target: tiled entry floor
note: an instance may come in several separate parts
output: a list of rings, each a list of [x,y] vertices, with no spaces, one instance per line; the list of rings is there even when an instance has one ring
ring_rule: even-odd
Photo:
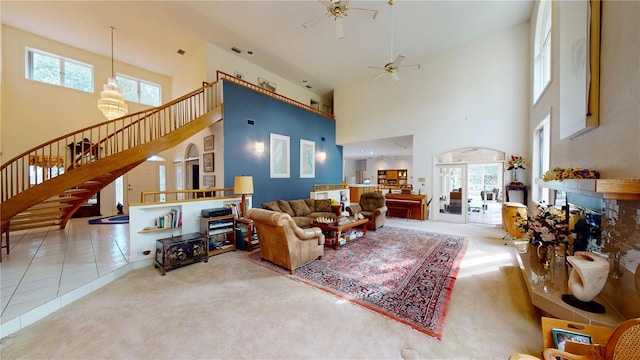
[[[0,267],[1,283],[2,327],[15,327],[11,322],[37,308],[45,311],[48,303],[54,312],[58,307],[63,306],[92,291],[85,287],[100,287],[127,272],[129,245],[129,224],[107,225],[88,225],[89,218],[70,219],[66,229],[52,227],[11,233],[11,251],[8,256],[3,248]],[[34,322],[43,316],[32,314]],[[8,329],[3,329],[2,336],[6,335]],[[23,318],[22,322],[29,321]],[[28,325],[23,323],[20,327]]]

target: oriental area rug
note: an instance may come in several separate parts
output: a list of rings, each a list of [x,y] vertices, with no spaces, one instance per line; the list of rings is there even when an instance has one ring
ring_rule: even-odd
[[[374,231],[369,231],[361,238],[353,240],[336,250],[326,247],[323,258],[296,269],[296,275],[291,275],[285,268],[260,259],[259,249],[247,255],[249,260],[281,274],[323,290],[395,320],[423,333],[440,340],[453,286],[457,276],[460,262],[466,250],[468,241],[464,237],[389,227],[384,227]]]

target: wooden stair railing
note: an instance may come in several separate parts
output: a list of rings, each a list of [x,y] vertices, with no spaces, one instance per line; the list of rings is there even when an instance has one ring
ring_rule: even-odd
[[[213,82],[161,106],[88,127],[60,137],[26,151],[3,164],[0,170],[0,211],[2,232],[8,232],[9,227],[16,229],[29,222],[29,218],[40,220],[49,217],[45,222],[64,227],[71,216],[86,200],[118,177],[141,163],[149,156],[178,144],[221,118],[221,91],[218,85],[222,82]]]

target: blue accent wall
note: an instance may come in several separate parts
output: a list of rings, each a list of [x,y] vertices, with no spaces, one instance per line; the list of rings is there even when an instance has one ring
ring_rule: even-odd
[[[342,182],[343,160],[343,147],[336,145],[336,128],[334,120],[280,101],[224,80],[223,91],[224,174],[224,187],[233,187],[234,177],[240,175],[253,175],[254,183],[253,207],[260,207],[260,203],[282,199],[288,200],[308,198],[314,184],[333,184]],[[290,137],[290,178],[270,178],[269,147],[271,133]],[[315,142],[316,153],[324,151],[327,158],[323,161],[316,158],[315,167],[315,178],[300,178],[300,139]],[[265,149],[263,153],[255,153],[255,141],[263,142]],[[248,124],[249,119],[253,121],[253,125]]]

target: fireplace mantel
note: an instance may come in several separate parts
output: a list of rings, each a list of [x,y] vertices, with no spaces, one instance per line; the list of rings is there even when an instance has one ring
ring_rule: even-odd
[[[578,193],[583,195],[611,200],[632,200],[636,201],[640,200],[640,179],[626,179],[622,180],[614,179],[568,179],[560,181],[556,180],[552,181],[544,181],[541,179],[536,179],[536,184],[550,189],[574,193]]]

